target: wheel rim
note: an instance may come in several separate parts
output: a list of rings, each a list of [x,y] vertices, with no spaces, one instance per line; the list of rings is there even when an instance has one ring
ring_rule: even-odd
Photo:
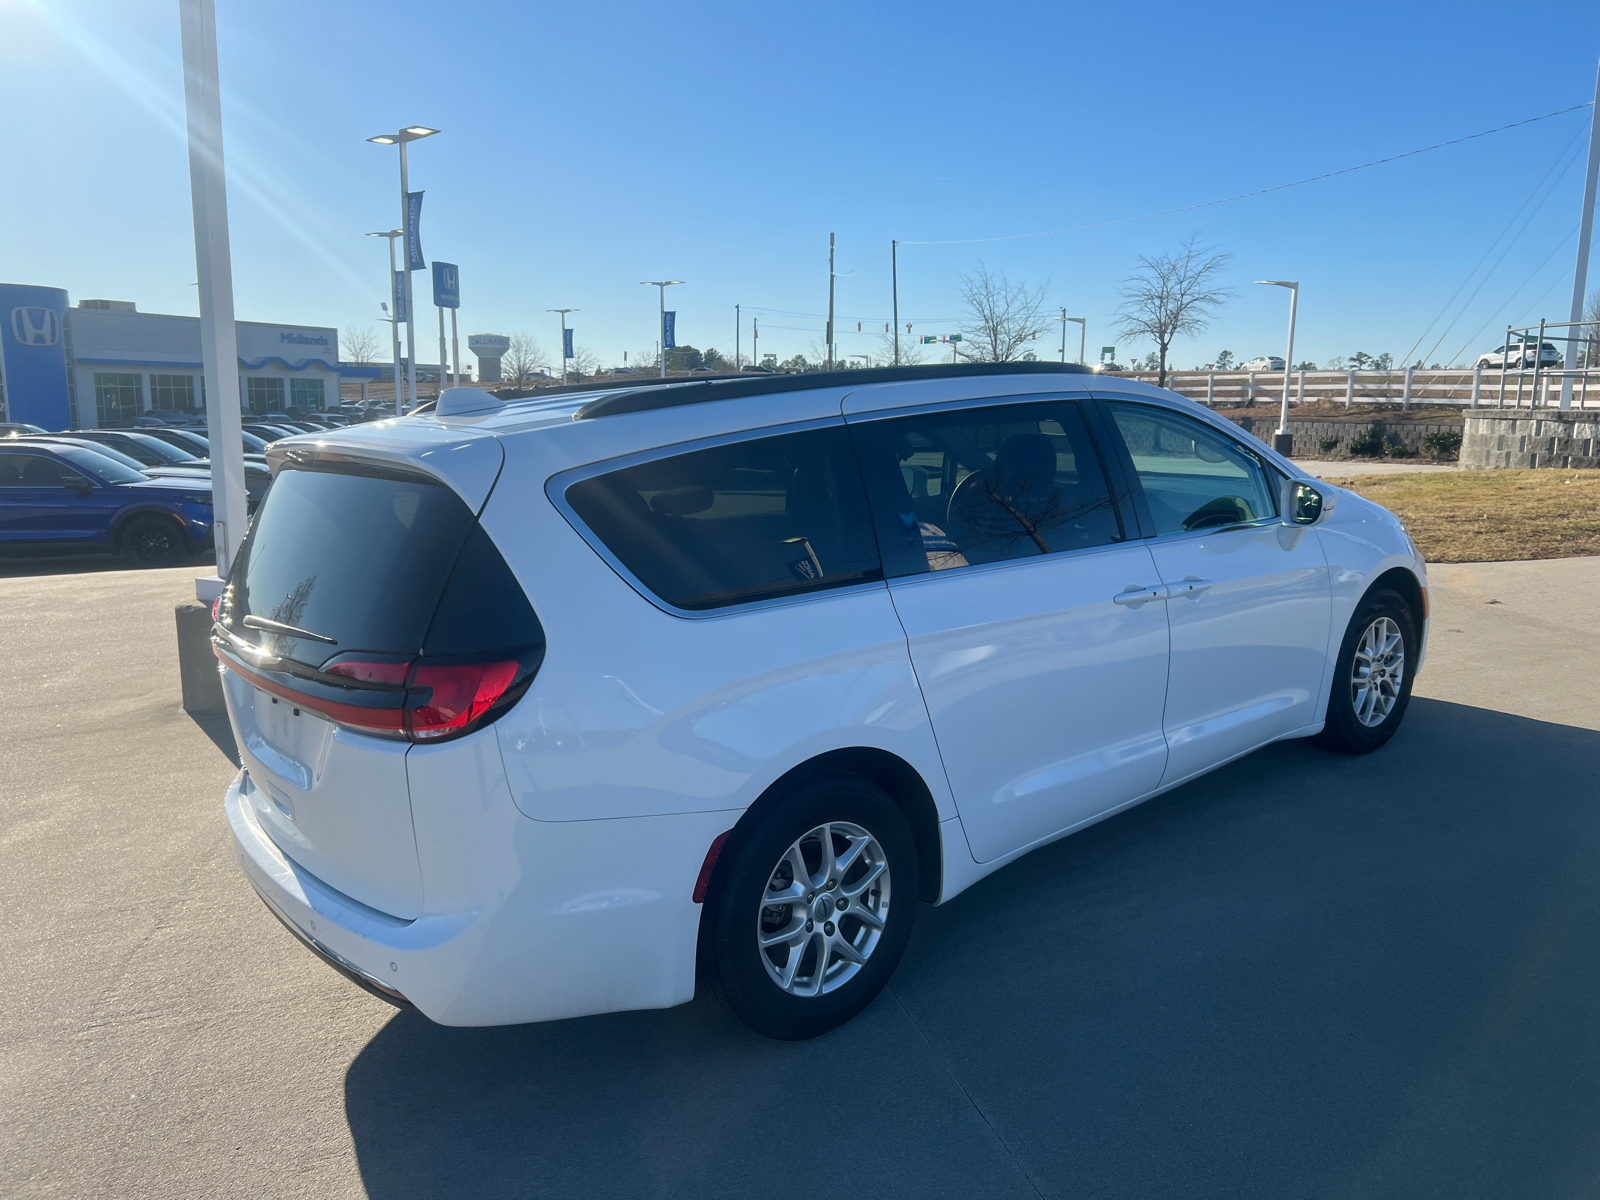
[[[1381,617],[1371,622],[1357,643],[1352,664],[1350,684],[1352,705],[1357,719],[1368,728],[1382,724],[1392,711],[1399,698],[1404,679],[1405,658],[1403,637],[1398,624],[1389,617]]]
[[[136,559],[144,562],[159,561],[165,558],[171,553],[173,542],[171,532],[158,526],[151,525],[134,530],[130,539],[130,547]]]
[[[891,885],[889,865],[879,841],[865,828],[846,822],[829,822],[809,830],[787,849],[769,875],[759,907],[756,930],[759,954],[771,980],[789,994],[803,997],[824,995],[844,985],[862,969],[880,942],[889,912]]]

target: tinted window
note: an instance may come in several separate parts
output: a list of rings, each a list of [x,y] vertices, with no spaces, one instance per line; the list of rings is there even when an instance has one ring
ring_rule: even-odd
[[[679,608],[702,610],[881,579],[882,574],[857,467],[845,430],[834,428],[733,443],[649,462],[580,481],[566,489],[567,502],[624,566],[661,599]]]
[[[53,457],[36,454],[0,453],[0,487],[21,487],[38,488],[79,486],[87,483],[83,476]]]
[[[413,655],[420,650],[442,589],[474,515],[448,487],[416,478],[287,469],[279,473],[253,523],[231,578],[226,623],[235,634],[313,667],[350,650]],[[250,614],[333,639],[333,644],[248,628],[242,619]]]
[[[1075,402],[1050,401],[949,411],[852,424],[889,574],[904,575],[1095,547],[1120,540],[1122,532],[1097,455]]]
[[[78,470],[108,484],[141,483],[148,480],[135,461],[131,467],[116,458],[90,449],[78,447],[63,447],[58,451],[59,456]]]
[[[1276,504],[1265,469],[1255,455],[1224,434],[1188,417],[1146,405],[1112,403],[1110,407],[1141,484],[1159,535],[1223,527],[1275,516]]]

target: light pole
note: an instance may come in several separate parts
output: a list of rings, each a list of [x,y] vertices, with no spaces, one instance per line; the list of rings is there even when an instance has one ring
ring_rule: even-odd
[[[395,238],[403,237],[404,231],[400,229],[386,231],[370,232],[365,236],[388,238],[390,268],[389,277],[390,300],[394,302],[396,310],[388,319],[391,325],[394,379],[395,415],[401,415],[401,365],[399,331],[399,312],[401,301],[396,281]],[[388,312],[388,304],[383,308]]]
[[[863,360],[864,366],[869,369],[871,365],[870,356],[865,354],[851,354],[847,357],[851,359],[859,359]]]
[[[398,145],[400,174],[400,208],[405,249],[404,277],[403,281],[405,318],[407,333],[406,353],[407,357],[408,407],[414,408],[416,404],[416,365],[412,271],[413,258],[420,252],[413,241],[408,218],[408,184],[407,143],[436,134],[441,131],[429,127],[411,126],[402,129],[393,134],[380,134],[367,139],[371,143],[383,145]],[[396,377],[397,415],[399,411],[399,381]]]
[[[570,312],[581,311],[576,308],[560,308],[547,310],[548,312],[560,314],[561,330],[561,338],[558,352],[561,356],[562,366],[562,383],[564,387],[568,380],[566,345],[566,336],[565,315]]]
[[[1298,293],[1298,281],[1256,281],[1258,285],[1278,286],[1289,289],[1291,293],[1287,349],[1285,358],[1284,379],[1279,427],[1273,437],[1273,450],[1287,457],[1292,450],[1292,437],[1287,429],[1290,389],[1290,380],[1293,363],[1293,351]]]
[[[740,304],[736,304],[736,352],[735,367],[736,373],[742,369],[741,356],[742,318]]]
[[[665,378],[667,374],[666,359],[665,315],[664,298],[665,286],[680,285],[686,281],[641,281],[641,286],[657,286],[660,290],[659,342],[660,358],[660,377]]]

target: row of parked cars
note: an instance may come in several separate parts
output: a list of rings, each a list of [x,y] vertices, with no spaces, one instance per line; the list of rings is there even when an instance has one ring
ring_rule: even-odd
[[[205,425],[148,424],[132,429],[65,430],[54,434],[35,425],[0,424],[0,551],[12,556],[64,552],[117,554],[135,564],[150,567],[174,565],[186,558],[211,552],[213,503],[209,436]],[[277,419],[247,420],[242,430],[247,501],[252,514],[272,479],[263,455],[269,443],[295,434],[325,431],[350,423],[333,414]]]

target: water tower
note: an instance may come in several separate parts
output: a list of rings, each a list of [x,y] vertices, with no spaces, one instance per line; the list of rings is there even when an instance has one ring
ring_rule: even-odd
[[[507,335],[469,335],[468,342],[469,349],[479,360],[478,380],[482,382],[498,382],[502,381],[501,360],[510,345],[510,339]]]

